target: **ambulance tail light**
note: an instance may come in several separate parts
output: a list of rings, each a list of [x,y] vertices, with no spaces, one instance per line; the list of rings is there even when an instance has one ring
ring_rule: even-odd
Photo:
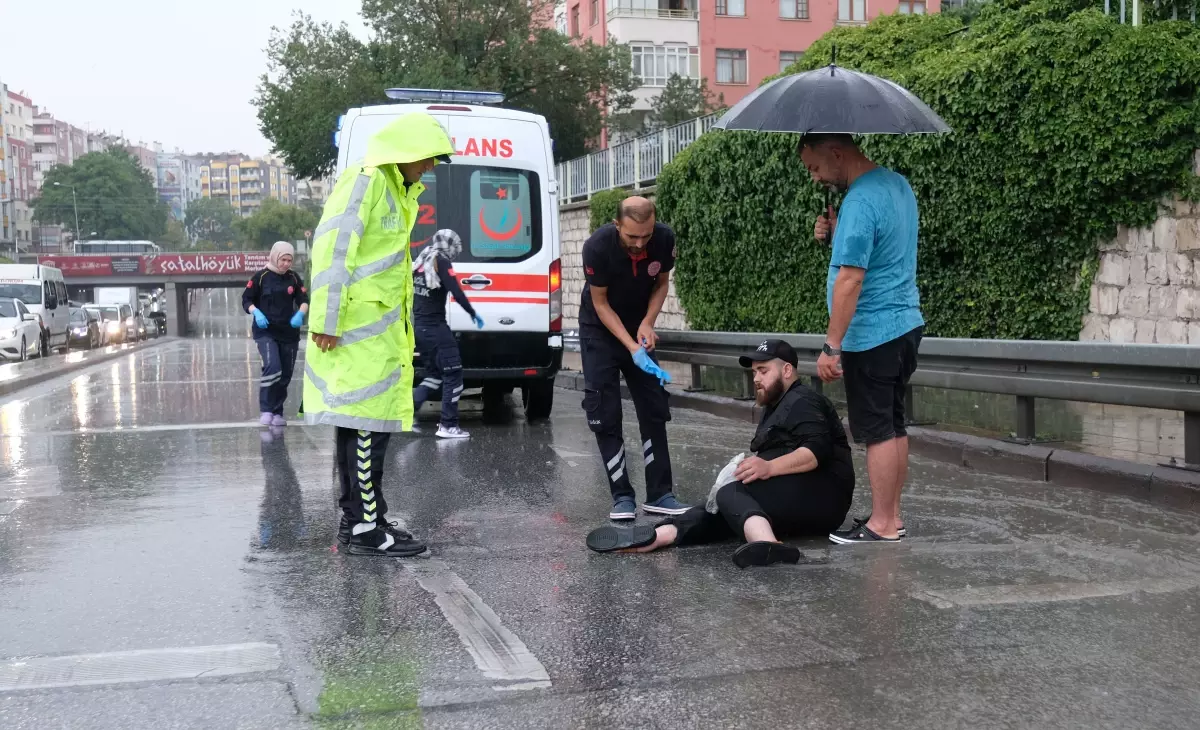
[[[562,317],[563,310],[562,295],[562,283],[561,260],[557,259],[551,263],[549,275],[549,286],[550,332],[562,332]]]

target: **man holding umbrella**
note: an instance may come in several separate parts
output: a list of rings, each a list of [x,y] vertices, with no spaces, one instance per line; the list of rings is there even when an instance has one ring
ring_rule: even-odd
[[[826,287],[830,319],[823,351],[817,362],[819,377],[829,383],[844,376],[850,429],[856,441],[866,444],[868,473],[872,492],[872,514],[846,530],[830,533],[834,543],[896,541],[904,534],[899,517],[900,494],[907,476],[908,442],[905,427],[905,388],[916,367],[923,324],[916,281],[918,210],[915,195],[904,176],[876,165],[862,153],[849,135],[806,135],[799,144],[800,155],[814,181],[846,193],[838,215],[830,208],[817,220],[814,232],[819,241],[832,239],[833,247]]]
[[[907,475],[908,443],[905,428],[904,393],[915,367],[923,326],[915,277],[918,217],[916,197],[904,176],[876,165],[861,152],[851,135],[944,133],[951,130],[924,102],[891,81],[838,67],[833,63],[826,67],[779,78],[747,96],[717,122],[716,129],[802,133],[799,153],[814,182],[846,194],[837,215],[829,204],[813,230],[819,240],[832,241],[833,248],[827,283],[830,321],[823,353],[817,362],[819,376],[827,383],[845,376],[850,430],[856,440],[867,445],[868,473],[872,491],[872,513],[846,530],[829,535],[834,543],[896,542],[907,533],[899,520],[899,498]]]

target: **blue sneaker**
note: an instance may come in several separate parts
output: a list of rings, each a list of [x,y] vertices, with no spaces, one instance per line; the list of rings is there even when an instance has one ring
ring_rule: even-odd
[[[669,493],[653,502],[647,502],[642,505],[642,510],[647,513],[676,516],[681,515],[688,511],[691,507],[678,501],[673,494]]]
[[[636,504],[633,498],[629,497],[621,497],[614,500],[614,503],[609,515],[610,520],[619,521],[630,521],[636,519]]]

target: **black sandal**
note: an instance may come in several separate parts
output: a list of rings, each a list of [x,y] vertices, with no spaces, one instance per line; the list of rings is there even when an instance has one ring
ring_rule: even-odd
[[[594,529],[587,535],[586,542],[588,548],[596,552],[605,553],[626,549],[643,547],[652,544],[656,538],[656,531],[653,526],[645,525],[627,527],[605,526]]]
[[[797,564],[801,558],[801,551],[794,546],[776,542],[759,541],[746,543],[737,549],[733,554],[732,558],[734,563],[743,569],[753,566],[766,566],[779,563]]]

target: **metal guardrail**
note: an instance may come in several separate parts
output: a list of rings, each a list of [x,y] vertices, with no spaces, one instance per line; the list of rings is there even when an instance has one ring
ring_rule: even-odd
[[[586,200],[597,192],[620,187],[636,189],[653,186],[664,165],[711,128],[718,118],[719,114],[711,114],[657,131],[557,165],[556,174],[559,181],[559,202],[564,203]]]
[[[1200,347],[1177,345],[1135,345],[1085,342],[986,340],[929,337],[921,340],[919,365],[910,385],[1009,395],[1016,397],[1017,408],[1016,439],[1028,443],[1035,441],[1035,402],[1039,398],[1173,410],[1184,412],[1184,467],[1200,469]],[[824,342],[824,335],[662,331],[656,351],[658,359],[692,365],[692,388],[702,388],[702,366],[739,368],[738,358],[768,338],[787,340],[798,353],[800,373],[812,377],[813,387],[820,389],[821,383],[816,377],[816,362]],[[568,335],[567,346],[577,348],[579,337]],[[745,395],[754,392],[748,383],[743,386]],[[911,411],[911,387],[908,396]]]

